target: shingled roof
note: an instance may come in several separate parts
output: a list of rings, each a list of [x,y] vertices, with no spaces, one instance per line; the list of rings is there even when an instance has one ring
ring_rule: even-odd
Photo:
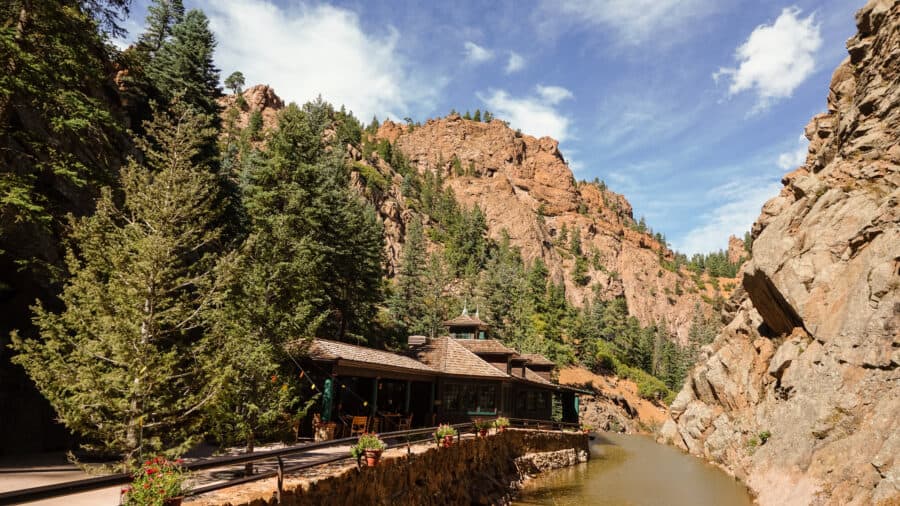
[[[478,315],[473,316],[464,311],[461,315],[449,320],[447,320],[442,323],[444,327],[459,326],[477,326],[484,329],[488,328],[487,324],[480,319]]]
[[[529,364],[536,366],[555,366],[556,364],[548,359],[542,355],[538,354],[522,354],[521,356],[527,360],[528,360]]]
[[[463,346],[470,351],[476,354],[494,354],[515,355],[516,351],[502,344],[500,341],[492,339],[456,339],[456,342]]]
[[[315,360],[343,360],[412,371],[423,373],[438,373],[435,369],[426,364],[403,355],[345,343],[321,339],[313,339],[309,349],[309,357]]]
[[[499,370],[470,351],[456,339],[449,337],[441,337],[433,339],[428,339],[425,343],[411,347],[408,353],[414,359],[424,363],[436,370],[453,376],[484,377],[500,379],[510,377],[505,373]]]

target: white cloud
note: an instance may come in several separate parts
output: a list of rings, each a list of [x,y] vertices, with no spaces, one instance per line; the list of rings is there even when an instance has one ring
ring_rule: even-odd
[[[201,0],[201,6],[210,18],[210,25],[218,40],[216,62],[225,76],[236,70],[242,71],[249,83],[265,83],[271,85],[283,98],[302,103],[319,95],[336,105],[345,105],[364,121],[376,114],[380,116],[404,117],[415,103],[430,107],[445,80],[437,79],[425,80],[416,76],[398,50],[400,35],[394,28],[380,34],[365,33],[356,14],[345,9],[324,5],[293,4],[284,8],[265,0]]]
[[[547,103],[554,105],[564,100],[574,98],[572,92],[565,88],[558,86],[549,86],[537,85],[536,89],[539,96],[543,98]]]
[[[798,86],[812,74],[815,68],[815,54],[821,46],[823,41],[820,32],[820,25],[816,23],[813,15],[800,19],[800,9],[793,7],[784,9],[772,25],[761,25],[754,29],[748,38],[735,52],[735,58],[739,63],[737,68],[720,68],[713,76],[717,83],[723,77],[731,80],[728,92],[730,96],[746,91],[754,91],[758,97],[756,110],[764,109],[779,99],[789,97]]]
[[[804,136],[800,136],[798,140],[798,146],[794,150],[782,153],[778,157],[777,163],[780,168],[784,170],[792,170],[805,163],[808,151],[808,141]]]
[[[465,53],[465,59],[472,63],[483,63],[490,60],[494,57],[494,53],[490,50],[470,41],[464,43]]]
[[[479,98],[494,112],[495,116],[509,122],[512,128],[520,129],[527,134],[539,137],[544,136],[549,136],[563,142],[571,137],[570,119],[558,111],[555,107],[561,99],[572,98],[571,92],[560,87],[552,86],[544,87],[539,85],[537,94],[533,96],[515,98],[503,90],[491,90],[489,95],[478,94]],[[555,91],[543,94],[540,89],[550,89]]]
[[[615,32],[617,42],[625,44],[636,45],[651,41],[657,45],[663,45],[674,40],[677,33],[691,31],[692,26],[715,9],[719,0],[544,0],[544,10],[555,14],[549,20],[557,19],[562,14],[577,22],[598,25]]]
[[[519,54],[513,51],[510,51],[508,60],[505,69],[505,73],[510,74],[522,70],[525,66],[525,59]]]
[[[702,215],[699,220],[701,224],[693,228],[679,240],[675,241],[676,249],[690,256],[695,253],[705,253],[727,248],[727,238],[731,235],[741,236],[750,229],[760,212],[762,205],[780,191],[781,184],[770,180],[756,179],[733,181],[708,191],[705,198],[717,200],[721,203],[711,211]]]

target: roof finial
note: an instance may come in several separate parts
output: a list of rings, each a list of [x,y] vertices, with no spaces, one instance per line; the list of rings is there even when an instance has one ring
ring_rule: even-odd
[[[467,298],[464,298],[464,307],[462,312],[462,316],[468,316],[467,303]]]
[[[475,314],[476,318],[480,318],[479,312],[479,308],[477,304],[476,306],[476,312]]]

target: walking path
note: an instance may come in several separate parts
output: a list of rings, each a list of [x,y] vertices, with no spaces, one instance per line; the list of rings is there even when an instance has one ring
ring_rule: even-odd
[[[71,481],[93,477],[73,464],[67,463],[63,454],[57,453],[0,459],[0,493],[4,492]],[[53,499],[42,500],[26,503],[35,506],[44,506],[64,504],[68,506],[111,506],[119,504],[121,486],[115,486]],[[224,482],[243,476],[245,465],[239,464],[194,472],[188,486],[194,488]],[[341,455],[349,456],[350,445],[337,446],[317,449],[283,458],[285,467],[325,460]],[[254,473],[261,473],[275,470],[278,466],[274,458],[254,465]],[[185,502],[205,502],[211,497],[226,499],[228,495],[228,489],[223,489],[205,497],[191,498]],[[308,477],[331,472],[335,469],[330,466],[328,468],[304,473]],[[259,481],[259,486],[274,488],[274,478]],[[417,452],[433,446],[434,442],[414,444]],[[271,445],[255,449],[259,451],[270,450],[285,447],[281,445]],[[227,454],[240,453],[239,449]],[[392,451],[406,451],[405,448]],[[338,467],[349,465],[345,462]],[[193,459],[187,458],[188,463]]]

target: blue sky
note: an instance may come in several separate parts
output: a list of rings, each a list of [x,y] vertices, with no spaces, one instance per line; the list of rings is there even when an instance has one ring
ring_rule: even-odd
[[[596,0],[590,1],[558,0],[463,2],[352,0],[325,3],[261,0],[185,0],[186,7],[204,9],[219,40],[217,63],[224,76],[241,69],[249,84],[269,83],[284,99],[303,102],[320,93],[334,104],[345,104],[367,123],[372,116],[421,120],[444,115],[452,108],[462,111],[487,108],[529,134],[555,136],[578,179],[599,178],[631,200],[636,218],[642,216],[678,250],[692,254],[726,247],[728,234],[740,235],[750,227],[764,201],[778,193],[780,176],[802,163],[806,145],[802,130],[813,114],[823,112],[832,70],[846,55],[845,42],[855,31],[853,16],[864,0]],[[143,24],[147,0],[136,0],[127,26],[134,37]]]

